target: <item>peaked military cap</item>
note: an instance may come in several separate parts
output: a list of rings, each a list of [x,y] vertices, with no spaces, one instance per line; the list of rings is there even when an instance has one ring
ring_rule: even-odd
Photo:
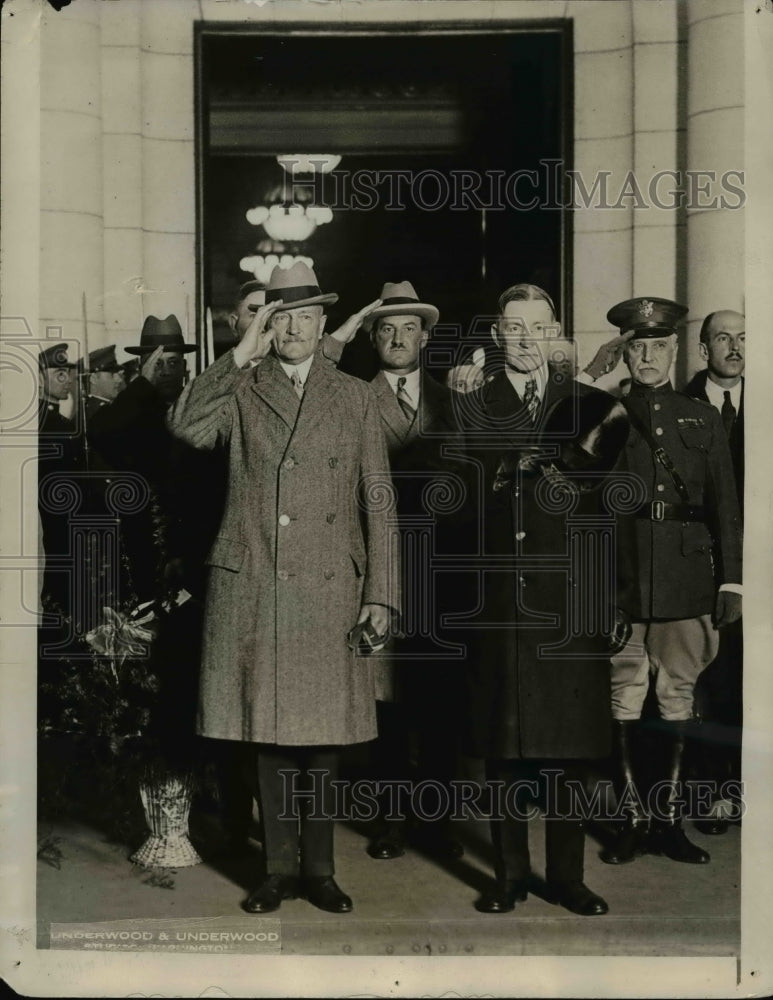
[[[68,356],[68,344],[64,343],[60,343],[48,348],[40,353],[39,358],[39,367],[41,371],[71,368],[76,368],[76,362],[70,362]]]
[[[612,307],[607,314],[607,320],[623,333],[634,330],[633,339],[664,337],[676,333],[677,324],[688,312],[688,308],[670,300],[654,297],[641,297],[624,301]]]
[[[91,373],[100,372],[115,372],[119,371],[121,366],[117,362],[115,344],[102,348],[89,352],[89,370]]]

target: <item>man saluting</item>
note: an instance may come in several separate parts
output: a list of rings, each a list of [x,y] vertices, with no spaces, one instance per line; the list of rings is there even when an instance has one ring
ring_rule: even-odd
[[[249,912],[270,912],[300,892],[317,907],[333,912],[349,912],[353,904],[334,881],[331,781],[335,776],[340,747],[376,737],[373,667],[347,647],[347,635],[357,622],[368,622],[379,636],[388,632],[390,609],[397,608],[397,574],[389,559],[389,531],[383,487],[389,488],[388,459],[372,388],[316,358],[325,320],[323,305],[337,301],[336,294],[322,294],[313,271],[300,262],[287,270],[276,267],[266,290],[266,304],[259,308],[239,344],[193,381],[175,406],[170,423],[173,432],[198,448],[228,448],[229,484],[223,519],[210,555],[198,729],[203,736],[252,743],[264,831],[267,876],[244,903]]]

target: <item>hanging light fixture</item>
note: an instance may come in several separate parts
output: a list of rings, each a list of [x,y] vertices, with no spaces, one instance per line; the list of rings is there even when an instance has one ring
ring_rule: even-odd
[[[289,254],[278,254],[270,253],[265,255],[259,254],[242,258],[240,262],[241,270],[248,272],[264,284],[268,284],[269,279],[274,268],[278,266],[284,269],[288,269],[298,262],[306,264],[309,268],[313,268],[314,264],[313,259],[307,256],[297,256]]]
[[[309,238],[318,226],[329,223],[333,217],[332,210],[326,206],[303,205],[295,203],[287,205],[277,202],[269,206],[258,206],[249,210],[246,214],[247,221],[254,226],[262,225],[268,236],[272,239],[285,242],[303,242]]]

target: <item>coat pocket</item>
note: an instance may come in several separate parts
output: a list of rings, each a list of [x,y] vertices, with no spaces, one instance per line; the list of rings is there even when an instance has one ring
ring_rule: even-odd
[[[350,551],[350,556],[357,576],[362,578],[365,574],[366,564],[367,560],[364,552],[356,552]]]
[[[237,572],[241,570],[248,547],[246,544],[218,535],[206,560],[206,565],[215,566]]]
[[[683,555],[688,555],[700,553],[711,553],[712,539],[707,527],[703,522],[688,522],[682,526],[682,540],[681,549]]]

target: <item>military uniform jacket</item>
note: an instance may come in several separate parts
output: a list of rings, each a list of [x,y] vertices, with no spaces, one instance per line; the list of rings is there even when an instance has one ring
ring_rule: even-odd
[[[170,422],[171,430],[196,448],[210,449],[219,444],[227,448],[229,480],[224,516],[208,559],[210,570],[206,603],[198,730],[203,736],[287,745],[352,744],[376,737],[375,697],[372,663],[348,650],[345,637],[356,621],[363,602],[399,608],[399,576],[390,555],[389,511],[391,494],[386,448],[372,388],[314,358],[301,402],[275,356],[269,356],[253,369],[237,369],[230,350],[188,386],[175,406]]]
[[[569,603],[576,595],[574,579],[566,567],[569,531],[566,511],[547,503],[541,476],[516,472],[520,456],[549,443],[542,440],[541,427],[546,415],[557,401],[574,392],[580,405],[584,396],[598,391],[553,371],[533,426],[504,371],[465,399],[470,454],[478,459],[481,500],[476,528],[479,532],[483,563],[480,571],[481,611],[472,623],[467,671],[467,749],[472,755],[493,758],[599,758],[609,753],[611,729],[610,663],[600,631],[600,609],[596,609],[598,635],[590,641],[567,634]],[[600,490],[580,496],[575,514],[596,515],[600,512]],[[502,566],[502,560],[514,560],[515,568]],[[506,478],[500,473],[504,463],[510,468]],[[562,644],[560,657],[550,650]]]
[[[727,438],[718,411],[712,406],[675,391],[669,383],[654,389],[634,385],[623,401],[628,411],[638,417],[671,458],[688,491],[690,504],[705,507],[706,521],[653,520],[625,514],[618,521],[619,580],[619,604],[636,620],[693,618],[713,612],[717,589],[721,583],[741,583],[741,538],[739,510]],[[645,505],[658,500],[678,504],[682,501],[669,473],[655,458],[650,446],[633,424],[620,461],[620,468],[637,476]]]

